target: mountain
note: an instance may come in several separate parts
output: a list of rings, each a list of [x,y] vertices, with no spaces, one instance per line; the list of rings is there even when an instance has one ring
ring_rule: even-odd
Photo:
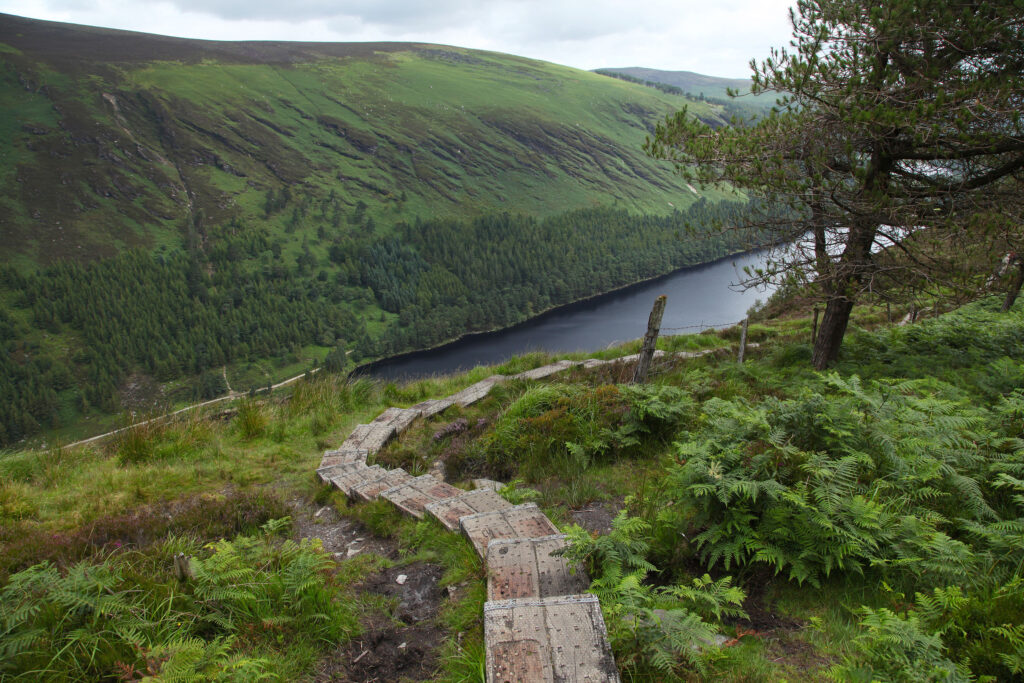
[[[626,67],[622,68],[603,68],[595,71],[610,74],[616,74],[643,82],[658,83],[674,87],[694,97],[731,101],[737,104],[746,106],[752,109],[766,111],[774,104],[775,97],[771,94],[749,95],[751,80],[747,78],[735,79],[710,76],[688,71],[679,71],[663,70],[641,67]],[[740,94],[747,93],[740,99],[730,100],[728,93],[730,89]]]
[[[110,426],[121,411],[149,411],[234,391],[253,392],[317,366],[344,372],[359,362],[442,343],[467,332],[502,328],[556,306],[737,251],[744,246],[741,236],[710,234],[702,228],[741,209],[733,192],[684,185],[669,165],[646,158],[641,145],[657,121],[684,106],[713,125],[725,123],[725,107],[587,72],[514,56],[435,45],[400,43],[353,44],[195,41],[0,16],[0,442],[0,449],[42,433],[71,440]]]
[[[378,229],[414,217],[470,217],[497,210],[543,216],[576,208],[615,204],[630,211],[665,214],[696,199],[667,166],[645,158],[640,146],[655,122],[684,104],[685,99],[570,68],[514,56],[436,45],[401,43],[309,43],[197,41],[0,16],[0,187],[0,224],[5,234],[0,259],[26,268],[63,259],[91,259],[113,255],[125,248],[181,244],[185,224],[210,225],[239,220],[283,229],[293,206],[277,215],[274,210],[281,190],[307,203],[329,203],[329,212],[373,220]],[[721,120],[721,109],[704,103],[694,110],[703,118]]]

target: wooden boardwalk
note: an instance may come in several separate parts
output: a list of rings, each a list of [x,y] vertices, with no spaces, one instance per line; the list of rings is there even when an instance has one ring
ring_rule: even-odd
[[[466,406],[485,398],[493,386],[511,378],[496,374],[444,399],[429,399],[407,409],[389,408],[369,424],[358,425],[338,449],[325,452],[316,476],[336,487],[352,500],[388,500],[404,513],[420,519],[429,514],[451,531],[462,531],[486,563],[488,576],[488,599],[484,607],[484,622],[487,682],[491,683],[620,682],[597,596],[584,593],[589,583],[581,568],[573,566],[557,553],[566,546],[565,537],[534,503],[513,506],[497,494],[499,483],[480,479],[476,490],[469,492],[456,488],[431,475],[414,477],[401,469],[390,470],[367,463],[367,457],[379,451],[392,437],[408,428],[418,417],[430,417],[454,405]],[[613,360],[561,361],[517,374],[516,379],[540,379],[578,365],[588,368],[611,363],[636,362],[636,355]],[[691,358],[707,352],[675,355]]]

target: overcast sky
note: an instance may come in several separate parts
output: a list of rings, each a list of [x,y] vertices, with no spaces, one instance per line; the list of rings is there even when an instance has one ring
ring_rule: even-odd
[[[0,12],[29,17],[185,37],[229,40],[402,41],[432,42],[505,52],[583,68],[639,66],[672,70],[686,70],[723,77],[748,77],[750,58],[764,58],[771,47],[786,45],[790,35],[788,8],[795,0],[648,0],[644,2],[611,0],[0,0]]]

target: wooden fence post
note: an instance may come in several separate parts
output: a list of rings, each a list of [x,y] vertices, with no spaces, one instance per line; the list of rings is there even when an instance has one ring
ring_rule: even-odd
[[[656,298],[649,318],[647,330],[643,342],[633,379],[633,383],[645,383],[651,365],[666,303],[666,296],[662,295]]]
[[[742,364],[744,360],[745,351],[747,343],[747,338],[749,318],[744,318],[742,325],[740,343],[739,347],[738,362]]]

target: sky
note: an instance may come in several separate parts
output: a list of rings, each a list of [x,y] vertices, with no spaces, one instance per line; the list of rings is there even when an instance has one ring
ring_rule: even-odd
[[[749,60],[767,57],[771,48],[787,45],[790,35],[788,8],[795,0],[647,0],[642,3],[619,0],[0,0],[0,12],[27,17],[183,37],[228,40],[400,41],[431,42],[510,53],[585,69],[634,66],[687,71],[732,78],[750,76]]]

